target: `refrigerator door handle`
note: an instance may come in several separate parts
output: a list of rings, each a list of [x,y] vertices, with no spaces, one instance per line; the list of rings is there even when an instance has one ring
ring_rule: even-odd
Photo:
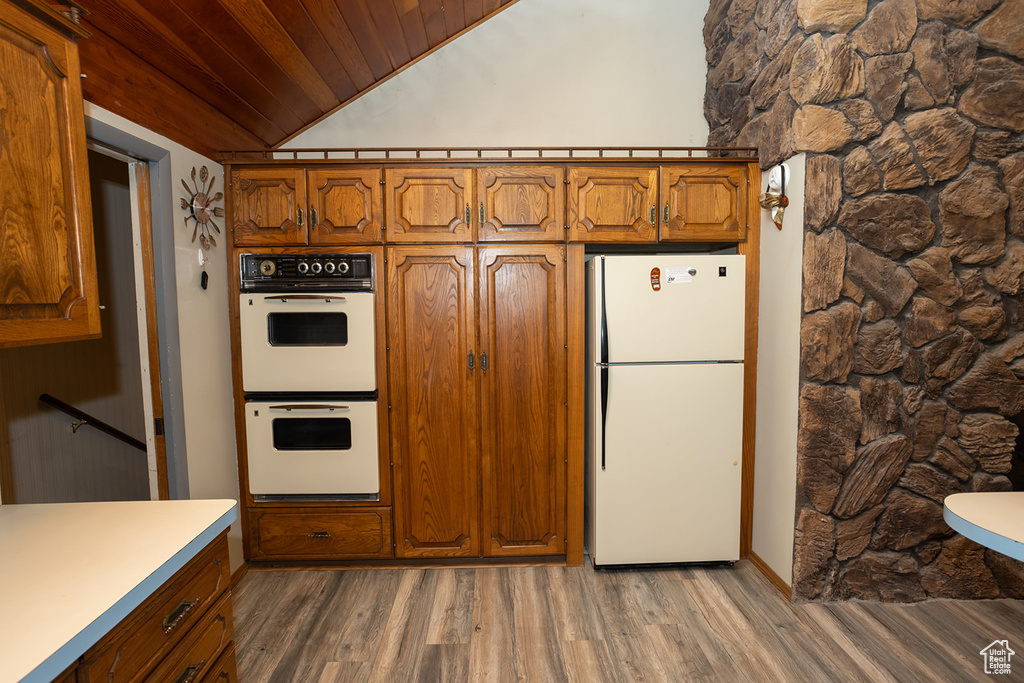
[[[608,396],[608,368],[607,364],[609,359],[607,315],[606,304],[605,273],[605,257],[601,255],[601,308],[600,341],[601,346],[600,361],[601,425],[601,469],[605,470],[606,419]]]
[[[605,455],[606,453],[606,422],[608,398],[608,379],[609,367],[605,363],[600,368],[601,414],[601,469],[605,471],[606,465]]]

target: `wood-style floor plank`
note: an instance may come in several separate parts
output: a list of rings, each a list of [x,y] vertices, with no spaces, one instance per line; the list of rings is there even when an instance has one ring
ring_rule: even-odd
[[[235,590],[236,646],[240,681],[317,681],[321,683],[507,681],[612,683],[622,681],[890,681],[987,680],[979,651],[993,641],[1008,639],[1012,649],[1024,648],[1024,600],[935,601],[906,605],[871,603],[788,603],[748,561],[732,567],[601,570],[585,567],[511,567],[312,571],[250,571]]]

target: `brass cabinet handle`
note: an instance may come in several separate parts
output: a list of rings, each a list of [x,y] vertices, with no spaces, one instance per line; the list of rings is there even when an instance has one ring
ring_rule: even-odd
[[[316,531],[312,531],[308,536],[308,538],[313,539],[331,539],[331,534],[327,531],[320,530]]]
[[[465,209],[465,222],[467,226],[471,224],[472,217],[470,205],[467,202]]]
[[[194,601],[188,601],[184,599],[169,613],[164,618],[162,624],[163,631],[166,633],[172,632],[182,621],[189,612],[199,604],[201,600],[197,597]]]
[[[489,364],[488,360],[488,356],[486,352],[481,354],[481,359],[480,363],[481,365],[481,369],[485,374],[488,369]]]
[[[303,226],[303,213],[301,207],[297,207],[297,224],[299,227]]]
[[[472,372],[475,368],[475,354],[471,350],[468,354],[468,369]]]
[[[486,222],[486,216],[484,204],[481,201],[479,209],[479,224],[482,225]]]
[[[186,666],[175,680],[174,683],[192,683],[205,664],[207,658],[204,658],[197,664],[191,662]]]
[[[655,225],[656,221],[656,208],[652,205],[650,209],[650,214],[649,221],[652,226]]]
[[[663,219],[665,223],[669,223],[669,205],[667,201],[664,205],[663,214]]]
[[[318,219],[316,210],[313,205],[310,205],[309,210],[310,228],[316,228],[318,224]]]

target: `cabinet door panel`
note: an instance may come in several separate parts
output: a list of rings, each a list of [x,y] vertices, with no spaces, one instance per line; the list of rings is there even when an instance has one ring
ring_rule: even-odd
[[[308,175],[310,210],[310,244],[337,244],[372,243],[381,241],[382,210],[381,167],[370,168],[310,169]]]
[[[430,168],[391,168],[386,170],[387,201],[386,216],[386,241],[393,243],[448,243],[473,241],[470,207],[473,170],[466,168]]]
[[[233,170],[230,188],[232,195],[230,203],[233,208],[232,224],[234,244],[240,246],[306,244],[306,190],[305,171],[301,169],[274,168],[245,168]]]
[[[488,367],[482,373],[482,469],[484,554],[491,556],[561,554],[565,552],[566,472],[566,450],[565,247],[545,246],[479,248],[481,354],[487,353]]]
[[[553,166],[514,166],[486,168],[477,170],[477,208],[479,213],[478,239],[482,242],[521,241],[544,242],[564,242],[564,168]]]
[[[655,212],[658,169],[633,167],[570,167],[569,172],[569,241],[598,242],[656,242],[657,236]]]
[[[743,241],[746,236],[748,181],[746,167],[702,165],[689,167],[662,167],[661,172],[661,198],[662,204],[660,234],[661,240]]]
[[[3,112],[0,116],[0,241],[0,347],[98,337],[100,333],[91,208],[77,46],[72,41],[8,3],[0,4],[0,89]]]
[[[475,349],[474,269],[472,248],[430,247],[401,247],[388,250],[388,346],[391,413],[392,456],[394,467],[396,557],[442,557],[479,555],[478,517],[477,412],[476,374],[481,370],[469,368],[468,354]]]

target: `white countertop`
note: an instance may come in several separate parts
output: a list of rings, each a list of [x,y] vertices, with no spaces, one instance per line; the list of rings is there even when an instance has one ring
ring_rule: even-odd
[[[977,543],[1019,560],[1024,560],[1024,492],[968,492],[949,495],[944,500],[944,519],[950,527]]]
[[[224,530],[238,517],[234,500],[189,500],[21,505],[0,505],[0,683],[52,681]]]

